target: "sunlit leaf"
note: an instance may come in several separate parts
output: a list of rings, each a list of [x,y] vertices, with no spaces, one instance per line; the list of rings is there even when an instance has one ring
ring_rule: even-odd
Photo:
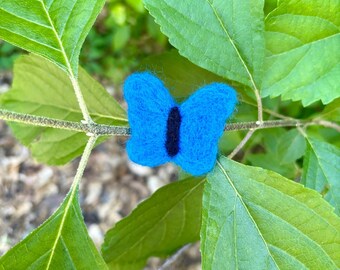
[[[334,214],[331,206],[316,192],[283,177],[276,173],[259,168],[243,165],[221,156],[214,170],[208,175],[203,194],[203,217],[201,233],[202,269],[255,269],[283,269],[338,269],[340,265],[340,218]]]
[[[218,0],[213,1],[209,0],[197,0],[194,2],[187,0],[182,1],[170,0],[144,0],[146,7],[155,18],[156,22],[161,25],[161,30],[168,36],[171,43],[178,49],[180,54],[184,56],[197,65],[225,78],[232,80],[251,86],[255,83],[259,84],[262,76],[262,69],[264,54],[264,49],[263,0],[257,0],[250,1],[242,0],[234,0],[230,1]]]
[[[304,106],[306,106],[316,101],[320,100],[325,104],[329,103],[340,96],[340,51],[339,47],[340,41],[340,22],[339,18],[340,2],[336,0],[327,1],[321,0],[316,0],[312,1],[306,0],[287,0],[283,1],[279,1],[280,5],[266,17],[266,39],[267,55],[265,67],[265,73],[262,86],[262,95],[265,96],[275,97],[281,95],[282,99],[301,100]]]
[[[28,51],[38,54],[47,58],[69,73],[73,77],[77,77],[78,71],[78,60],[80,51],[83,43],[89,31],[105,2],[104,0],[90,0],[86,1],[74,0],[67,1],[61,0],[32,0],[22,1],[2,0],[0,3],[0,38]]]
[[[17,60],[14,69],[14,78],[12,89],[0,97],[0,107],[6,109],[18,112],[41,116],[51,117],[58,119],[74,121],[81,121],[83,118],[73,91],[71,83],[66,74],[52,63],[47,60],[37,56],[32,55],[28,56],[23,56]],[[30,148],[34,157],[39,161],[50,164],[64,164],[81,154],[87,141],[87,136],[83,133],[40,127],[35,127],[19,124],[10,124],[16,138],[22,143]],[[86,103],[93,119],[98,123],[106,124],[123,125],[127,124],[126,116],[124,111],[120,106],[106,91],[102,86],[93,79],[82,69],[80,69],[79,76],[79,83],[82,89]]]
[[[106,265],[89,236],[85,225],[77,197],[79,193],[74,193],[70,192],[62,204],[54,214],[39,227],[32,232],[23,240],[16,245],[4,255],[0,259],[0,269],[4,270],[23,269],[47,269],[51,270],[70,269],[89,269],[98,270],[107,269]]]
[[[169,255],[185,244],[199,240],[199,233],[201,222],[201,208],[202,194],[204,179],[191,178],[170,184],[158,190],[148,199],[143,202],[127,217],[115,225],[112,229],[107,232],[102,249],[103,256],[111,269],[142,269],[145,264],[147,259],[151,256],[156,256],[163,257]]]

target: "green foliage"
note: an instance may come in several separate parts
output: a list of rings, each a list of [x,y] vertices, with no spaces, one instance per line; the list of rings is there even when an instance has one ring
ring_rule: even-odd
[[[291,159],[288,154],[289,154],[289,149],[281,147],[281,143],[284,142],[284,138],[289,137],[293,140],[294,138],[294,132],[298,138],[300,135],[293,131],[291,131],[292,137],[285,129],[281,129],[277,128],[277,129],[264,130],[258,133],[252,141],[248,149],[249,153],[245,154],[245,159],[249,164],[273,171],[278,173],[288,178],[292,179],[296,179],[299,174],[299,168],[295,158]],[[285,152],[286,159],[290,159],[290,161],[283,163],[282,154],[283,156]],[[253,148],[258,149],[258,147],[264,147],[263,151],[253,151]],[[291,147],[290,151],[294,152],[296,150]],[[302,148],[305,146],[298,145],[298,147]],[[301,154],[301,151],[296,152]]]
[[[278,2],[280,0],[266,0],[265,3],[264,12],[265,10],[265,15],[267,15],[276,8],[277,8]]]
[[[247,166],[220,156],[213,171],[200,179],[189,178],[163,187],[107,232],[100,256],[86,232],[78,201],[78,185],[74,185],[60,208],[42,225],[0,259],[0,269],[142,269],[150,256],[166,257],[184,245],[201,239],[202,269],[340,269],[340,219],[333,211],[340,215],[339,165],[340,161],[338,123],[340,122],[339,93],[339,20],[336,12],[340,7],[339,1],[275,0],[231,1],[215,0],[180,1],[170,0],[144,0],[145,5],[160,27],[145,10],[141,0],[110,0],[98,22],[88,35],[80,60],[92,73],[119,82],[133,68],[152,70],[160,76],[178,101],[184,100],[200,86],[215,81],[227,82],[238,91],[240,103],[230,122],[256,121],[259,105],[254,92],[258,91],[266,98],[262,100],[264,120],[272,120],[276,118],[303,120],[307,124],[297,128],[276,128],[257,131],[234,158],[244,163],[263,168]],[[36,54],[19,58],[14,69],[14,81],[11,90],[0,97],[1,108],[29,114],[79,122],[84,118],[74,92],[78,84],[92,119],[97,123],[121,126],[127,124],[125,112],[103,87],[78,66],[79,53],[85,38],[105,1],[64,1],[60,0],[18,1],[0,0],[0,38]],[[83,153],[88,137],[83,133],[10,123],[15,136],[30,149],[37,160],[50,164],[64,164]],[[219,147],[222,154],[229,154],[240,142],[245,134],[242,130],[223,134]],[[12,46],[2,42],[0,57],[16,57]],[[170,41],[179,51],[163,52],[167,45],[167,40],[160,29],[168,36]],[[288,179],[300,180],[307,188]],[[10,61],[0,62],[5,67],[10,65]],[[145,55],[158,54],[145,60]],[[85,168],[80,166],[78,173]]]
[[[309,137],[307,137],[307,147],[305,155],[303,170],[302,181],[307,187],[312,188],[323,194],[325,199],[331,203],[335,208],[336,213],[340,215],[340,183],[339,179],[340,171],[340,149],[325,142]]]
[[[214,171],[208,175],[203,195],[203,220],[201,234],[202,265],[204,269],[338,269],[340,262],[339,246],[340,242],[340,218],[335,215],[332,209],[321,197],[317,192],[310,190],[275,173],[258,168],[243,165],[220,156]]]
[[[39,227],[32,232],[22,241],[0,258],[0,269],[4,270],[23,269],[90,269],[97,270],[108,269],[89,236],[84,222],[77,198],[79,193],[76,190],[75,193],[70,192],[67,196],[64,201],[55,213]]]
[[[265,73],[262,86],[262,95],[274,97],[281,95],[281,99],[301,100],[304,106],[309,105],[314,102],[320,100],[325,104],[329,103],[340,95],[340,90],[339,86],[340,80],[340,51],[339,47],[340,39],[340,22],[338,14],[340,9],[340,2],[336,0],[327,1],[321,0],[310,1],[308,0],[299,1],[293,0],[280,1],[280,6],[266,17],[266,40],[267,54],[265,68]]]
[[[328,105],[327,105],[323,111],[320,115],[323,119],[325,119],[338,122],[340,123],[340,98],[338,98]]]
[[[78,1],[76,0],[65,2],[61,0],[50,1],[44,0],[40,1],[20,2],[8,0],[1,1],[0,15],[1,19],[0,26],[0,38],[1,38],[26,50],[43,56],[50,60],[73,76],[77,77],[78,71],[78,63],[79,53],[86,36],[100,11],[105,1],[103,0]]]
[[[90,74],[94,74],[102,79],[108,80],[113,83],[120,84],[125,76],[139,65],[140,61],[145,57],[151,54],[157,54],[168,46],[167,39],[160,31],[159,27],[154,21],[152,17],[146,12],[141,0],[112,0],[106,1],[106,5],[96,25],[90,30],[89,34],[86,38],[84,45],[80,53],[80,63]],[[0,40],[0,71],[12,68],[14,61],[22,51],[9,43]],[[120,19],[124,16],[124,20]]]
[[[160,55],[149,57],[141,63],[140,70],[150,70],[159,76],[164,81],[166,86],[170,91],[173,97],[180,102],[185,100],[191,94],[200,87],[211,82],[224,82],[226,80],[210,72],[191,63],[190,61],[178,54],[177,50],[171,50]]]
[[[196,90],[206,84],[214,82],[220,82],[227,83],[235,87],[239,90],[239,98],[241,102],[248,103],[254,103],[252,96],[247,93],[248,88],[232,81],[229,81],[207,70],[197,66],[182,56],[175,50],[172,50],[156,56],[152,56],[145,59],[140,65],[139,70],[150,70],[159,76],[165,83],[165,84],[178,102],[182,102],[192,94]]]
[[[20,54],[19,55],[19,50],[14,46],[1,40],[0,41],[0,60],[1,58],[0,65],[0,72],[3,70],[8,70],[13,67],[12,66],[14,61]]]
[[[81,121],[83,117],[79,108],[71,83],[66,74],[54,64],[38,56],[31,55],[21,57],[16,63],[14,69],[14,78],[12,89],[3,95],[0,100],[1,107],[10,110],[37,115],[72,121]],[[25,145],[29,147],[34,157],[39,161],[49,164],[57,165],[64,164],[68,162],[82,153],[88,138],[84,133],[41,127],[35,127],[12,123],[10,125],[16,137]],[[84,70],[80,68],[79,73],[79,83],[82,90],[91,115],[96,122],[104,124],[126,125],[127,121],[125,113],[118,103],[109,95],[103,87],[87,74]]]
[[[302,134],[296,129],[292,129],[280,137],[277,143],[278,145],[278,153],[280,160],[280,165],[291,163],[302,157],[304,153],[306,145],[305,140]]]
[[[146,7],[155,18],[157,23],[161,24],[161,29],[169,38],[170,43],[177,48],[182,55],[186,57],[192,62],[216,74],[249,86],[253,84],[252,80],[254,79],[256,83],[260,83],[264,53],[264,34],[263,11],[263,1],[259,0],[251,1],[227,1],[219,0],[215,1],[205,0],[201,0],[195,1],[195,5],[190,4],[186,1],[164,0],[144,0]],[[232,17],[228,12],[233,11]]]
[[[107,232],[102,250],[105,261],[107,262],[111,269],[140,269],[144,266],[147,259],[151,256],[163,257],[169,255],[184,244],[199,240],[201,205],[204,179],[190,178],[174,183],[170,184],[160,189],[156,192],[148,199],[140,204],[132,213]]]

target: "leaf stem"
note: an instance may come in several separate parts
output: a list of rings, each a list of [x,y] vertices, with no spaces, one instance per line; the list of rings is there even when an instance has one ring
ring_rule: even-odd
[[[65,50],[64,45],[55,27],[55,25],[48,11],[48,9],[44,1],[40,1],[43,8],[50,24],[52,30],[58,42],[60,49],[61,52],[64,58],[67,68],[67,72],[69,76],[69,78],[71,82],[80,108],[84,118],[85,122],[89,125],[93,124],[93,121],[88,111],[87,106],[81,91],[78,81],[77,76],[75,76],[75,73],[71,66],[70,60]]]
[[[94,123],[88,111],[88,109],[85,101],[80,88],[77,78],[74,77],[73,73],[71,73],[70,78],[78,103],[83,115],[85,122],[89,125],[93,124]]]
[[[158,269],[159,270],[167,270],[174,269],[174,266],[179,258],[193,245],[191,244],[187,244],[181,248],[164,262]]]
[[[72,192],[71,195],[72,197],[72,195],[78,187],[81,180],[86,166],[88,161],[89,157],[98,137],[99,136],[90,136],[90,137],[87,143],[82,156],[79,164],[77,170],[77,172],[74,178],[71,188]]]
[[[47,117],[38,116],[27,114],[14,112],[0,108],[0,119],[7,121],[16,122],[35,126],[55,128],[79,132],[83,132],[90,135],[103,136],[110,136],[114,135],[129,136],[131,133],[130,127],[99,124],[95,123],[88,125],[87,123],[77,122],[55,119]],[[299,127],[304,126],[306,127],[314,125],[320,125],[325,127],[332,128],[339,132],[340,132],[340,126],[333,122],[318,119],[314,120],[308,120],[288,119],[286,120],[275,120],[263,121],[262,125],[259,125],[258,121],[254,122],[247,122],[231,123],[227,124],[224,130],[228,131],[249,130],[253,129],[255,130],[260,129],[282,127]]]
[[[333,122],[325,120],[320,119],[316,119],[312,122],[308,123],[307,122],[305,126],[307,127],[311,125],[319,125],[329,128],[331,128],[339,132],[340,134],[340,125],[337,124]]]
[[[340,133],[340,126],[337,124],[329,121],[317,119],[309,121],[304,121],[293,119],[289,120],[278,120],[264,121],[261,126],[254,127],[254,122],[244,122],[232,124],[232,126],[228,125],[225,127],[225,131],[232,130],[249,130],[246,135],[235,149],[227,156],[231,159],[240,151],[249,140],[256,130],[260,129],[278,127],[284,127],[293,126],[297,127],[300,133],[305,137],[307,136],[302,127],[306,128],[306,127],[314,125],[320,125],[325,127],[334,129]],[[255,125],[258,125],[258,121],[256,120]]]
[[[86,166],[90,155],[93,148],[98,137],[96,136],[91,136],[87,143],[79,164],[77,170],[76,174],[73,181],[69,194],[67,196],[67,200],[68,200],[64,210],[58,232],[54,242],[53,245],[46,268],[46,270],[50,269],[53,258],[55,256],[56,250],[57,245],[61,237],[61,236],[64,226],[65,221],[74,198],[77,194],[78,188],[79,188],[79,184],[81,180]]]
[[[232,153],[229,154],[228,158],[232,159],[244,146],[248,141],[256,130],[257,129],[250,129],[247,133],[246,135],[239,144],[232,152]]]
[[[263,108],[261,96],[260,97],[259,91],[256,86],[253,80],[252,81],[253,87],[257,102],[258,114],[258,119],[259,125],[262,125],[263,121]]]

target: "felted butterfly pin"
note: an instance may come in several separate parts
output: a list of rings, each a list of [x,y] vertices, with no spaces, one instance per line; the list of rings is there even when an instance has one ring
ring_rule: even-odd
[[[128,106],[128,117],[131,130],[131,137],[127,143],[127,154],[132,161],[141,165],[153,167],[171,161],[182,167],[187,172],[196,176],[204,174],[212,170],[215,163],[218,149],[218,140],[222,135],[226,121],[233,112],[237,102],[236,91],[223,83],[213,83],[202,87],[181,104],[176,103],[160,79],[147,72],[131,74],[124,83],[124,96]]]

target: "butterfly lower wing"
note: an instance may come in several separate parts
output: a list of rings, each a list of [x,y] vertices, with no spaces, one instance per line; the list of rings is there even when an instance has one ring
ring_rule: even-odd
[[[168,116],[171,109],[175,103],[168,91],[163,84],[158,78],[147,72],[141,73],[134,73],[127,78],[124,84],[124,97],[128,105],[128,117],[132,135],[127,144],[127,152],[130,159],[136,163],[147,166],[157,166],[169,161],[169,157],[166,151],[165,147],[167,123]]]
[[[181,118],[179,152],[173,160],[185,170],[193,175],[201,175],[211,171],[215,163],[218,149],[218,141],[223,132],[226,121],[233,112],[237,101],[236,92],[230,87],[221,83],[214,83],[201,88],[180,106]]]

